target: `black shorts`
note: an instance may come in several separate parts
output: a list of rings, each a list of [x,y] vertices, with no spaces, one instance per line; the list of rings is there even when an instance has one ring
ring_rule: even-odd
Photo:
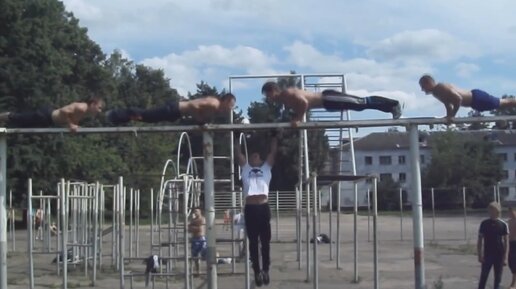
[[[516,241],[512,240],[514,241],[510,241],[509,246],[509,250],[508,265],[510,269],[513,274],[516,274]]]
[[[349,95],[339,92],[335,90],[324,90],[322,93],[322,97],[323,107],[328,111],[332,111],[353,110],[360,111],[366,109],[366,99],[360,97]]]
[[[181,118],[181,114],[179,108],[179,101],[169,101],[162,106],[154,108],[141,110],[140,113],[141,117],[141,121],[146,122],[152,123],[164,121],[175,122]]]
[[[52,119],[52,114],[54,109],[48,107],[44,107],[31,112],[11,113],[9,114],[9,118],[7,124],[8,127],[47,127],[55,125]]]

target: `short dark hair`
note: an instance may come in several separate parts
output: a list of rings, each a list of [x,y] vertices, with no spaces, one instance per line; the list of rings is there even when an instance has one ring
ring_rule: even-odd
[[[101,97],[95,96],[88,98],[86,101],[87,104],[90,105],[94,103],[104,103],[104,101]]]
[[[279,90],[280,88],[278,84],[276,82],[272,81],[268,81],[263,85],[261,90],[262,94],[264,94],[268,92],[271,92],[275,90]]]
[[[225,101],[227,100],[231,100],[231,99],[236,101],[236,97],[231,93],[227,93],[221,96],[221,100]]]
[[[427,82],[431,81],[435,81],[433,77],[429,74],[425,74],[419,79],[419,83]]]

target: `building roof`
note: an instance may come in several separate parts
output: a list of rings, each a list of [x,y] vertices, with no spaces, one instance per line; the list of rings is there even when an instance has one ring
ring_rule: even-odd
[[[406,132],[378,132],[376,133],[372,133],[355,140],[354,147],[356,151],[379,151],[386,150],[409,149],[409,134]],[[460,134],[461,138],[471,140],[487,140],[495,142],[497,146],[516,146],[516,131],[506,130],[479,130],[475,131],[456,131],[455,134]],[[431,147],[432,139],[439,135],[446,133],[447,132],[421,132],[419,138],[421,147]]]

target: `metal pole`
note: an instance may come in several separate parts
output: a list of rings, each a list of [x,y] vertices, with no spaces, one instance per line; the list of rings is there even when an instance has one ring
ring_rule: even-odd
[[[93,213],[94,213],[93,217],[94,221],[93,236],[93,267],[92,286],[96,287],[95,286],[97,275],[96,277],[97,265],[97,258],[101,259],[102,256],[99,256],[98,251],[98,242],[97,242],[99,235],[99,201],[100,185],[98,181],[95,185],[93,193],[94,193],[93,206]]]
[[[436,241],[435,240],[435,201],[434,196],[435,196],[434,192],[434,188],[431,188],[431,196],[432,214],[432,240]]]
[[[403,241],[403,190],[400,186],[399,195],[400,213],[400,240]]]
[[[0,200],[0,289],[7,289],[7,231],[6,208],[6,182],[7,178],[6,167],[6,152],[7,148],[6,139],[5,128],[0,133]]]
[[[414,257],[415,281],[415,289],[424,289],[425,287],[424,245],[423,221],[422,202],[422,192],[421,181],[420,160],[418,130],[418,125],[409,125],[410,133],[410,144],[411,164],[412,186],[412,203],[413,223]]]
[[[125,281],[124,276],[125,272],[124,268],[125,240],[124,241],[125,229],[125,189],[124,184],[123,177],[119,177],[118,203],[119,211],[119,222],[120,226],[119,237],[119,265],[120,289],[125,289]]]
[[[340,270],[340,235],[341,201],[341,182],[337,182],[337,210],[336,237],[336,268]],[[343,135],[343,131],[342,127],[339,131],[339,174],[343,169]],[[340,119],[343,120],[343,112],[341,112]]]
[[[276,191],[276,207],[275,205],[276,209],[276,240],[279,241],[279,193],[280,192]]]
[[[378,289],[379,287],[379,278],[378,255],[378,230],[377,221],[378,217],[377,194],[377,185],[378,181],[376,177],[372,180],[374,181],[373,210],[373,241],[374,251],[373,249],[374,255],[374,289]]]
[[[188,208],[188,194],[187,190],[188,184],[188,178],[185,174],[183,177],[183,213],[184,219],[183,223],[184,227],[184,252],[185,260],[184,267],[185,273],[184,271],[185,284],[184,282],[185,289],[190,289],[191,284],[190,283],[190,270],[189,253],[188,222],[188,218],[187,214]]]
[[[140,198],[141,196],[139,188],[136,192],[137,199],[136,206],[136,257],[139,257],[140,255],[140,210],[140,204],[141,200]]]
[[[296,191],[296,243],[297,259],[298,263],[298,270],[301,270],[301,222],[302,198],[300,190],[300,185],[295,189]],[[301,171],[300,168],[299,171]]]
[[[205,203],[206,225],[207,249],[207,279],[208,289],[217,289],[218,283],[217,285],[216,239],[214,192],[214,173],[213,150],[213,140],[212,133],[208,132],[203,132],[204,170],[204,185]]]
[[[497,202],[496,193],[496,185],[493,185],[493,201],[496,202]]]
[[[315,174],[312,178],[312,187],[314,199],[313,204],[313,289],[319,289],[319,281],[318,258],[318,241],[317,243],[318,232],[316,224],[318,217],[318,203],[317,196],[318,192],[317,183],[317,177]]]
[[[311,206],[310,195],[311,191],[310,190],[310,185],[308,181],[305,186],[304,186],[306,190],[306,223],[305,221],[306,229],[306,282],[309,282],[311,279],[311,264],[310,259],[311,255],[310,248],[310,226]],[[313,225],[315,226],[315,222]]]
[[[133,223],[134,209],[133,211],[134,205],[134,196],[135,190],[132,188],[131,187],[129,191],[130,195],[130,199],[129,220],[129,257],[133,257]]]
[[[12,205],[13,198],[12,195],[12,190],[10,190],[10,209],[11,215],[10,219],[11,235],[12,251],[16,251],[16,243],[15,238],[16,232],[15,221],[16,213],[15,215],[15,210]]]
[[[29,276],[30,288],[33,289],[34,287],[34,274],[33,251],[33,243],[32,220],[32,180],[30,177],[28,180],[28,185],[27,212],[27,220],[28,244],[29,266]]]
[[[333,260],[333,243],[332,220],[333,203],[332,199],[333,197],[332,192],[332,188],[330,185],[329,190],[329,236],[330,240],[329,249],[330,261]]]
[[[154,239],[154,197],[153,188],[151,188],[150,193],[150,207],[151,213],[150,236],[150,248],[149,255],[152,255],[153,253]]]
[[[65,184],[65,181],[63,177],[61,180],[61,190],[62,194],[61,199],[61,208],[62,232],[61,239],[62,237],[61,252],[61,258],[63,266],[63,289],[67,289],[68,281],[67,275],[68,271],[68,226],[69,222],[68,215],[69,217],[68,196],[70,193],[70,183],[68,180]],[[73,254],[71,258],[74,258]]]
[[[367,191],[367,198],[368,216],[368,223],[367,228],[368,226],[368,242],[370,242],[371,241],[370,236],[370,221],[371,209],[370,192],[370,188],[368,188]]]
[[[466,187],[463,187],[462,190],[463,203],[464,219],[464,239],[467,240],[467,212],[466,195]]]

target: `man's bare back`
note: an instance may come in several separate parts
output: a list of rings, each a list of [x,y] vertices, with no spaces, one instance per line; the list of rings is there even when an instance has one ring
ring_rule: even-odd
[[[75,102],[55,110],[52,113],[52,119],[55,124],[58,125],[68,126],[72,130],[76,130],[78,127],[80,121],[85,118],[88,112],[88,104],[84,102]]]
[[[179,110],[181,113],[181,115],[189,115],[197,121],[202,122],[206,121],[213,117],[220,110],[221,103],[217,97],[209,96],[205,97],[187,101],[179,101]]]

